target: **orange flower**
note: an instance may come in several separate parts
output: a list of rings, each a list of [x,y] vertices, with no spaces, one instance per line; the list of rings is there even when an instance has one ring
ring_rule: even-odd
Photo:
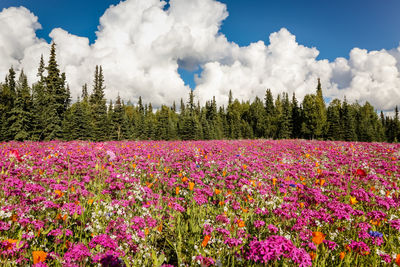
[[[194,188],[195,184],[194,182],[189,182],[189,189],[191,192]]]
[[[239,219],[237,222],[238,226],[238,227],[243,228],[241,227],[245,227],[245,222],[244,221]]]
[[[149,233],[149,228],[146,227],[145,230],[145,235],[147,236]]]
[[[61,214],[58,214],[56,218],[58,220],[60,220],[65,221],[67,217],[67,215],[66,213],[63,217]]]
[[[42,251],[33,251],[32,253],[34,264],[41,263],[39,262],[44,262],[46,260],[47,254],[46,252]]]
[[[311,260],[314,260],[316,257],[316,253],[312,252],[309,253],[309,254],[311,258]]]
[[[274,187],[276,184],[277,180],[278,179],[274,178],[272,180]]]
[[[241,207],[243,208],[241,208],[244,213],[247,213],[248,211],[248,209]]]
[[[178,187],[176,187],[176,195],[180,194],[179,193],[180,188]]]
[[[344,251],[340,253],[340,259],[343,260],[346,254],[346,252]]]
[[[11,218],[11,219],[13,222],[17,222],[18,220],[18,216],[15,214],[13,214]]]
[[[302,201],[300,204],[299,202],[300,208],[304,208],[304,204],[305,205]]]
[[[6,245],[6,249],[9,250],[11,250],[14,244],[15,244],[19,241],[18,240],[12,239],[8,239],[6,240],[8,244]]]
[[[397,254],[397,256],[395,260],[395,262],[399,267],[400,265],[400,254]]]
[[[321,179],[320,181],[320,185],[323,186],[325,183],[325,179]]]
[[[89,199],[87,202],[90,207],[93,203],[95,201],[93,200],[95,199]]]
[[[161,234],[162,230],[163,227],[161,223],[157,228],[157,229]]]
[[[220,190],[216,188],[215,191],[216,196],[217,195],[221,193],[221,190]]]
[[[182,178],[182,182],[184,182],[188,181],[188,178],[186,176]]]
[[[206,247],[206,246],[211,238],[211,236],[207,235],[206,235],[203,240],[202,244],[201,245],[202,247]]]
[[[245,170],[247,169],[247,165],[244,164],[243,167],[244,171]]]
[[[219,201],[219,205],[222,206],[226,203],[223,201]]]
[[[369,189],[374,192],[375,191],[375,187],[373,186]]]
[[[65,194],[60,190],[55,190],[54,193],[59,197],[61,197]]]
[[[226,175],[226,171],[224,169],[222,176],[225,177]]]
[[[370,222],[372,225],[379,226],[381,225],[381,222],[378,220],[370,220]]]
[[[74,192],[75,192],[75,190],[74,186],[71,186],[71,191]]]
[[[318,232],[314,232],[312,233],[313,239],[312,237],[312,242],[317,245],[321,244],[324,240],[326,235],[321,232],[320,232],[316,231]]]

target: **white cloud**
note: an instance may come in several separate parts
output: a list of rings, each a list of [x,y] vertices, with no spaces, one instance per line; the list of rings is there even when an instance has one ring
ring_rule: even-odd
[[[79,96],[82,84],[88,83],[91,87],[95,65],[103,65],[107,89],[105,97],[115,99],[118,93],[125,99],[135,102],[141,95],[145,102],[151,101],[153,105],[170,104],[181,97],[186,98],[190,89],[185,84],[178,72],[179,66],[191,70],[202,67],[202,71],[196,79],[195,93],[202,102],[215,96],[220,105],[226,103],[229,90],[239,99],[253,99],[256,95],[263,99],[266,88],[271,88],[274,94],[284,91],[293,92],[301,99],[304,95],[315,91],[317,77],[321,78],[325,96],[330,98],[346,96],[349,101],[370,101],[377,109],[391,109],[400,102],[400,46],[392,50],[370,51],[355,48],[350,52],[349,59],[339,58],[332,62],[317,59],[319,52],[316,48],[309,48],[297,43],[294,35],[284,28],[277,32],[270,34],[269,45],[260,40],[242,48],[229,41],[219,30],[223,21],[228,15],[226,6],[215,0],[171,0],[169,9],[164,10],[165,2],[157,0],[127,0],[115,6],[110,6],[101,18],[95,43],[90,46],[87,38],[73,35],[60,28],[54,29],[49,36],[56,42],[58,60],[61,70],[66,72],[73,97]],[[0,14],[0,78],[4,77],[11,65],[18,69],[24,68],[31,82],[35,82],[38,65],[41,53],[48,60],[49,44],[36,36],[35,31],[41,27],[36,16],[24,7],[3,9]]]

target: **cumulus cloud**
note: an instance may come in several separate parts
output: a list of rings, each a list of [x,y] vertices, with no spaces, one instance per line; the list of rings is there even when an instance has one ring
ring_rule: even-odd
[[[193,71],[200,67],[202,70],[196,78],[195,95],[203,102],[215,96],[219,104],[226,104],[229,90],[232,90],[234,97],[245,100],[252,99],[256,96],[263,98],[267,87],[275,94],[285,91],[291,93],[295,92],[301,100],[306,94],[315,92],[317,77],[321,78],[325,96],[342,98],[346,96],[349,101],[369,102],[379,109],[390,110],[400,102],[400,46],[392,50],[371,51],[355,48],[350,52],[349,58],[338,58],[332,62],[317,59],[319,52],[316,48],[306,47],[297,43],[295,36],[285,29],[270,34],[268,43],[258,41],[243,47],[228,41],[224,34],[220,32],[220,26],[228,15],[227,6],[215,0],[171,0],[169,8],[165,9],[165,2],[158,0],[127,0],[107,9],[101,18],[94,44],[90,45],[87,38],[71,34],[60,28],[53,29],[49,36],[57,43],[57,57],[61,70],[66,72],[73,98],[80,94],[81,86],[85,83],[91,85],[95,65],[103,65],[106,82],[106,98],[115,99],[118,94],[126,100],[136,101],[141,95],[145,102],[152,102],[154,106],[171,103],[187,96],[190,89],[184,82],[178,72],[178,67]],[[11,65],[18,69],[24,68],[31,82],[36,81],[36,72],[41,53],[47,62],[50,44],[36,36],[35,31],[41,27],[36,16],[24,7],[13,7],[0,11],[0,77],[4,77]]]

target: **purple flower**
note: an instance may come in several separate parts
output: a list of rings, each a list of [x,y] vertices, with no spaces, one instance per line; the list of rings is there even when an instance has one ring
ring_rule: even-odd
[[[323,242],[330,250],[334,250],[336,248],[337,244],[334,242],[330,240],[325,239]]]
[[[276,233],[277,233],[279,229],[275,226],[273,224],[269,224],[268,227],[269,231],[275,234]]]
[[[85,245],[81,243],[77,243],[70,247],[66,253],[64,255],[64,260],[65,260],[67,264],[78,263],[82,262],[84,259],[91,256],[91,254],[89,250]]]
[[[95,236],[89,243],[90,248],[94,248],[97,246],[95,245],[100,245],[104,247],[104,248],[108,248],[114,250],[118,247],[118,245],[116,241],[106,234],[100,234],[102,235]]]
[[[312,266],[310,255],[303,249],[296,248],[291,241],[281,236],[269,236],[266,240],[260,241],[254,240],[250,242],[249,246],[249,250],[247,255],[247,259],[267,264],[273,261],[279,260],[283,257],[290,259],[297,264],[302,267],[308,266]]]
[[[390,255],[386,254],[381,254],[380,256],[385,263],[391,263],[392,259],[392,257]]]
[[[228,245],[230,247],[235,247],[242,244],[243,243],[241,239],[229,238],[227,238],[224,242],[224,244]]]
[[[214,262],[213,258],[209,257],[205,257],[201,255],[197,255],[199,256],[196,256],[195,260],[202,266],[206,266],[207,267],[215,264],[215,260]]]
[[[261,220],[258,220],[254,221],[254,225],[256,229],[257,227],[257,229],[263,227],[265,224],[265,222]]]

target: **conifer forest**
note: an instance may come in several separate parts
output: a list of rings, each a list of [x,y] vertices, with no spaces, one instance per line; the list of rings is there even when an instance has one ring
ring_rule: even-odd
[[[236,98],[230,93],[228,103],[216,103],[215,99],[211,99],[202,106],[195,99],[194,92],[190,91],[187,98],[171,105],[163,105],[155,110],[151,103],[143,103],[141,96],[136,103],[126,102],[119,97],[108,102],[105,97],[105,75],[101,66],[94,66],[93,85],[82,85],[82,94],[73,102],[66,75],[61,73],[56,58],[56,45],[53,43],[47,65],[42,57],[38,63],[37,80],[31,87],[23,70],[17,75],[15,70],[11,67],[8,74],[0,85],[0,141],[20,140],[29,140],[35,141],[50,140],[90,140],[95,141],[118,140],[202,140],[225,139],[308,139],[374,142],[397,142],[400,138],[400,125],[398,107],[394,107],[394,116],[387,116],[381,111],[380,116],[371,104],[348,103],[345,99],[332,99],[328,106],[324,99],[320,80],[316,81],[316,93],[306,95],[301,103],[294,94],[283,93],[274,97],[270,89],[266,89],[265,98],[261,99],[257,97],[251,101]]]

